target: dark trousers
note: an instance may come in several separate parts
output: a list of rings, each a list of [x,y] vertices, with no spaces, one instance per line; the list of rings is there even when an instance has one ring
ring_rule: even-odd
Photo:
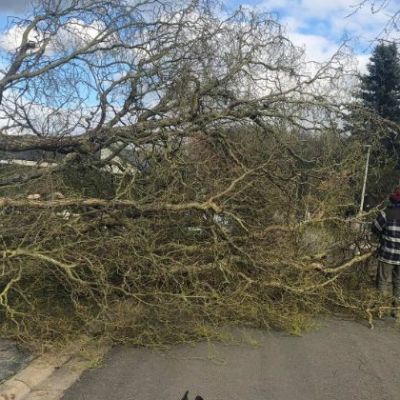
[[[386,263],[379,261],[378,264],[376,278],[376,284],[378,289],[382,294],[395,297],[400,300],[400,265],[394,265]]]

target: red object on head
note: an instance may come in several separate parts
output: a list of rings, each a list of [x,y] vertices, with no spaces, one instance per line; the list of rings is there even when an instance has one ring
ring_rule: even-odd
[[[394,193],[390,195],[390,197],[389,198],[392,203],[400,203],[400,189],[396,189]]]

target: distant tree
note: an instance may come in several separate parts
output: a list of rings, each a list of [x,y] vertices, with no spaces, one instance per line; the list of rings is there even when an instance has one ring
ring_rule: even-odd
[[[389,44],[381,43],[376,46],[370,59],[370,63],[367,65],[368,73],[361,77],[361,95],[364,105],[373,110],[383,118],[396,122],[400,122],[400,68],[399,57],[396,44],[392,43]]]
[[[361,101],[361,111],[359,108],[360,104],[356,106],[355,115],[352,116],[353,124],[351,129],[353,138],[360,140],[373,146],[372,163],[380,170],[379,175],[382,181],[382,167],[389,178],[400,169],[400,69],[399,55],[396,44],[381,42],[374,49],[367,67],[368,72],[360,77],[361,82],[358,96]],[[358,120],[358,124],[354,125],[354,120]]]
[[[381,42],[375,46],[367,66],[367,73],[360,76],[360,82],[358,92],[353,94],[358,100],[353,102],[349,107],[349,112],[344,125],[344,131],[348,134],[349,142],[357,142],[361,145],[372,145],[370,168],[367,188],[367,193],[371,205],[376,205],[383,201],[400,180],[400,66],[398,50],[395,43]],[[357,193],[355,202],[359,201]]]

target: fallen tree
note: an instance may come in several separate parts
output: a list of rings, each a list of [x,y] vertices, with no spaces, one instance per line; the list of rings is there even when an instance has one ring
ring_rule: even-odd
[[[362,146],[356,140],[348,141],[339,127],[344,109],[337,96],[343,76],[344,53],[339,51],[329,63],[308,69],[301,51],[292,45],[270,15],[256,15],[240,10],[223,20],[209,3],[188,2],[181,6],[169,1],[128,3],[110,0],[56,2],[43,0],[38,3],[30,20],[17,23],[22,38],[16,49],[2,55],[9,60],[0,82],[0,115],[4,122],[0,138],[0,151],[15,153],[32,149],[51,151],[62,157],[55,168],[37,168],[13,165],[2,166],[0,201],[2,236],[0,286],[1,333],[24,338],[59,339],[62,335],[86,332],[145,345],[191,340],[216,334],[218,327],[234,324],[283,328],[298,332],[312,316],[331,310],[348,310],[354,315],[367,315],[376,299],[363,269],[372,252],[354,256],[348,249],[365,239],[352,225],[364,221],[354,214],[354,191],[359,185],[363,161]]]

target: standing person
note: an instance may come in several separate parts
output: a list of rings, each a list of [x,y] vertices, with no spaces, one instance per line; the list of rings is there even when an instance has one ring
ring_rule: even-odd
[[[386,296],[394,296],[394,306],[400,305],[400,187],[389,197],[390,204],[385,210],[381,211],[373,223],[372,230],[378,237],[380,242],[377,253],[378,265],[376,277],[376,284],[379,291]]]

